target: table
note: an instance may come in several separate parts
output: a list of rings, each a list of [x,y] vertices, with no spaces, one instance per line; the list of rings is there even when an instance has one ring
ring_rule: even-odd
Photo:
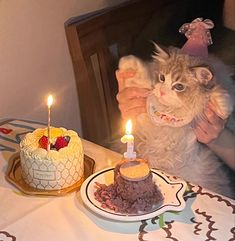
[[[180,212],[167,212],[149,220],[144,220],[136,222],[120,222],[105,219],[93,213],[85,207],[81,199],[79,192],[74,192],[65,196],[57,197],[25,195],[12,185],[6,181],[5,176],[9,160],[13,154],[19,151],[19,142],[26,133],[44,125],[33,121],[21,120],[8,120],[0,125],[0,232],[0,241],[87,241],[107,240],[118,241],[122,240],[135,241],[170,240],[179,241],[202,240],[216,240],[220,241],[231,240],[235,240],[235,201],[212,192],[193,184],[189,184],[189,189],[185,194],[186,206],[184,210]],[[84,147],[85,153],[96,161],[95,172],[106,167],[115,165],[121,157],[121,155],[82,139]],[[8,129],[11,133],[6,133]]]

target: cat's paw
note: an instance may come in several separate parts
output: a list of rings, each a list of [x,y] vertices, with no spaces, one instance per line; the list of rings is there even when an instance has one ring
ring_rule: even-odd
[[[147,88],[151,89],[151,81],[149,72],[147,64],[138,58],[133,55],[129,55],[129,56],[122,57],[119,62],[119,74],[124,72],[123,76],[127,76],[126,79],[128,79],[125,83],[125,87],[132,87]],[[131,73],[129,74],[124,75],[126,74],[125,73]]]
[[[223,119],[227,119],[230,114],[232,113],[233,109],[233,102],[231,97],[228,92],[224,89],[223,88],[217,87],[212,93],[210,97],[210,101],[214,108],[213,108],[216,113],[219,117]]]
[[[125,71],[131,70],[137,72],[141,67],[142,69],[143,64],[141,60],[133,55],[130,55],[122,57],[119,61],[119,69]]]

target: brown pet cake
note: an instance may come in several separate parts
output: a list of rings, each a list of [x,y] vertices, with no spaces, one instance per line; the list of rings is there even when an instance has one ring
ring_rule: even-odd
[[[163,202],[163,197],[160,191],[155,183],[154,183],[152,174],[150,170],[146,161],[142,159],[137,159],[130,161],[125,159],[117,165],[114,169],[114,182],[108,186],[104,184],[96,183],[97,187],[95,194],[95,198],[101,203],[103,208],[107,208],[121,213],[133,214],[144,213],[149,212],[158,207]]]

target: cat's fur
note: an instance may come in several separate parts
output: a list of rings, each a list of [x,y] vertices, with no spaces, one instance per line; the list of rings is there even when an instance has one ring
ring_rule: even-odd
[[[227,118],[230,114],[232,110],[232,99],[228,92],[230,79],[230,73],[226,66],[217,59],[209,57],[205,59],[182,54],[178,48],[170,48],[166,51],[156,45],[156,51],[151,62],[147,63],[132,55],[121,58],[119,64],[119,70],[124,71],[131,69],[136,70],[136,75],[126,81],[126,87],[132,86],[150,88],[157,101],[159,109],[175,116],[185,118],[185,122],[181,126],[173,127],[165,125],[159,126],[153,123],[147,113],[138,116],[134,129],[136,151],[140,157],[147,159],[151,167],[159,168],[169,173],[183,178],[188,181],[202,186],[218,193],[233,197],[232,191],[229,183],[230,181],[227,174],[224,170],[221,162],[215,154],[205,145],[199,143],[192,129],[192,125],[196,118],[203,118],[203,111],[209,99],[216,106],[217,114],[223,118]],[[186,89],[180,93],[172,89],[172,83],[176,84],[176,79],[178,83],[186,84]],[[159,82],[159,74],[165,75],[165,82]],[[160,89],[165,93],[162,96]]]

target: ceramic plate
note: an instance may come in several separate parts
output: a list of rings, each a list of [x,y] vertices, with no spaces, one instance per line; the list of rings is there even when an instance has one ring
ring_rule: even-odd
[[[117,213],[109,209],[102,208],[101,203],[95,200],[94,193],[96,190],[95,186],[95,182],[108,185],[113,183],[113,168],[108,168],[95,173],[85,180],[80,189],[81,197],[85,205],[90,209],[97,214],[109,219],[121,221],[128,222],[143,220],[152,218],[161,214],[167,211],[179,211],[183,210],[185,206],[185,202],[183,198],[183,195],[187,186],[186,182],[182,181],[171,181],[161,172],[154,169],[150,169],[153,175],[153,179],[160,189],[164,199],[162,203],[158,208],[151,211],[147,213],[135,214]]]

